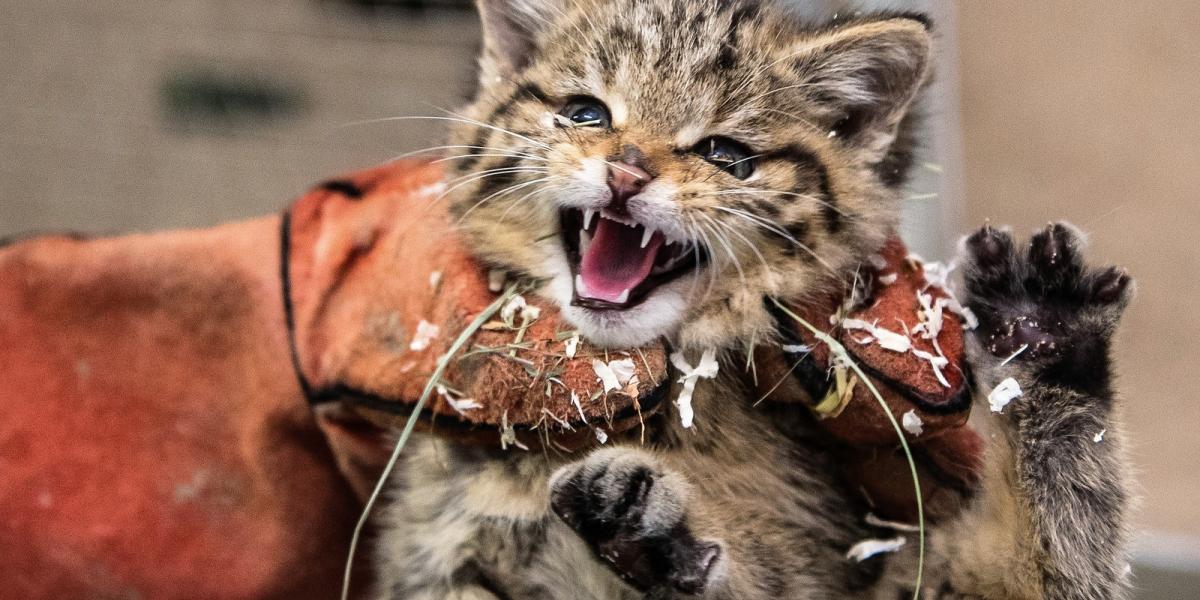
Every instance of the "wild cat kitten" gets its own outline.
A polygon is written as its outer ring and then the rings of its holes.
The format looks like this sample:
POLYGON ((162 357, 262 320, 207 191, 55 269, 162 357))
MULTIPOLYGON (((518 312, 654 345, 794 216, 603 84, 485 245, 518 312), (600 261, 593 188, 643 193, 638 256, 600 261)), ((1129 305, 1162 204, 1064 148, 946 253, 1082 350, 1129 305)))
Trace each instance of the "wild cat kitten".
MULTIPOLYGON (((932 37, 921 16, 878 14, 811 28, 773 4, 713 0, 482 0, 485 39, 479 94, 454 134, 453 176, 464 176, 453 205, 479 256, 543 287, 570 323, 597 344, 628 348, 664 337, 693 358, 709 347, 725 352, 719 375, 695 390, 695 427, 684 428, 671 408, 647 421, 646 439, 612 439, 606 447, 572 455, 461 447, 429 436, 416 439, 402 457, 377 549, 379 598, 895 598, 913 582, 913 548, 856 564, 843 556, 855 542, 884 533, 861 522, 868 508, 839 478, 824 436, 807 415, 793 408, 761 405, 740 366, 751 344, 773 338, 775 325, 764 298, 810 299, 850 274, 882 245, 897 221, 910 147, 909 108, 928 75, 932 37)), ((1125 493, 1108 379, 1107 345, 1130 286, 1123 272, 1086 270, 1071 230, 1054 226, 1021 251, 1006 234, 986 229, 967 241, 969 302, 982 318, 975 350, 976 378, 985 388, 1010 375, 1028 392, 1002 416, 974 411, 987 443, 987 473, 956 519, 930 530, 925 597, 1113 598, 1122 594, 1125 493), (1002 366, 1003 359, 1028 343, 1029 349, 1002 366), (1091 441, 1105 427, 1103 444, 1091 441)))

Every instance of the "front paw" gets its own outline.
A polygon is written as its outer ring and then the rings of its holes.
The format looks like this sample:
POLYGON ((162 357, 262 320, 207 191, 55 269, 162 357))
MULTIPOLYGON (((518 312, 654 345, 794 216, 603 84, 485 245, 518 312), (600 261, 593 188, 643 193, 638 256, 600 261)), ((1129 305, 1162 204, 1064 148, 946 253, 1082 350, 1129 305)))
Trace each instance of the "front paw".
POLYGON ((670 588, 685 594, 701 594, 709 583, 721 555, 721 546, 715 542, 696 538, 687 526, 684 506, 688 496, 688 486, 678 475, 659 466, 652 456, 637 450, 611 448, 595 451, 584 460, 560 469, 551 480, 551 509, 590 545, 598 556, 629 584, 642 591, 670 588))
POLYGON ((1059 223, 1050 226, 1033 236, 1024 250, 1017 248, 1008 232, 986 226, 964 240, 965 260, 964 274, 968 296, 967 304, 980 319, 975 338, 996 363, 1005 362, 1027 369, 1029 377, 1084 389, 1107 384, 1109 347, 1116 325, 1131 294, 1131 279, 1123 270, 1115 267, 1097 269, 1086 266, 1082 257, 1083 238, 1073 227, 1059 223))

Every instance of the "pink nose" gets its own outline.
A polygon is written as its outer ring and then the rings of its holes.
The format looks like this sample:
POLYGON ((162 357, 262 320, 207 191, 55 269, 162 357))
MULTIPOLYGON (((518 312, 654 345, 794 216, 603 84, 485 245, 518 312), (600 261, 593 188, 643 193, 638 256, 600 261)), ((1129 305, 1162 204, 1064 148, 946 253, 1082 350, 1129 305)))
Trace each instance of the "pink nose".
POLYGON ((612 199, 608 208, 618 213, 625 213, 627 200, 641 192, 644 187, 654 178, 643 169, 625 162, 612 162, 609 166, 608 182, 612 195, 612 199))

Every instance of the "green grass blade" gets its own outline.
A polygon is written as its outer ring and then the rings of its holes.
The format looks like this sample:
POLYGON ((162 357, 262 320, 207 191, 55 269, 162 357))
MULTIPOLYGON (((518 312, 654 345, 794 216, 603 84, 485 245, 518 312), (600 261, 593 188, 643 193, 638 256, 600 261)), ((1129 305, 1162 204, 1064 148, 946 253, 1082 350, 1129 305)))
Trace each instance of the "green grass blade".
POLYGON ((419 398, 408 418, 394 449, 365 505, 353 532, 344 573, 341 600, 348 600, 349 596, 353 563, 362 530, 365 525, 413 430, 420 414, 453 356, 463 347, 472 336, 516 294, 516 285, 510 287, 479 314, 459 335, 445 354, 440 357, 419 398))
POLYGON ((851 358, 848 352, 840 343, 793 312, 777 300, 771 299, 777 307, 808 330, 821 341, 829 346, 832 351, 844 360, 865 384, 884 410, 884 412, 895 431, 903 448, 910 470, 918 512, 918 527, 919 541, 917 575, 913 595, 914 600, 919 599, 923 575, 926 532, 922 496, 915 461, 900 425, 872 381, 851 358))

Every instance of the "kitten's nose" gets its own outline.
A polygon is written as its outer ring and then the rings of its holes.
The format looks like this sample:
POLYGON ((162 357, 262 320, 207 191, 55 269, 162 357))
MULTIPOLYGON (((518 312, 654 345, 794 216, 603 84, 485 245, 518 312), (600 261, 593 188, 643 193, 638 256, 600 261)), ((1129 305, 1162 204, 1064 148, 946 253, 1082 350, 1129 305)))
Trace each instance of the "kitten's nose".
POLYGON ((636 195, 654 178, 642 168, 625 162, 609 162, 608 184, 612 193, 612 199, 607 209, 620 214, 626 213, 626 203, 628 199, 636 195))

